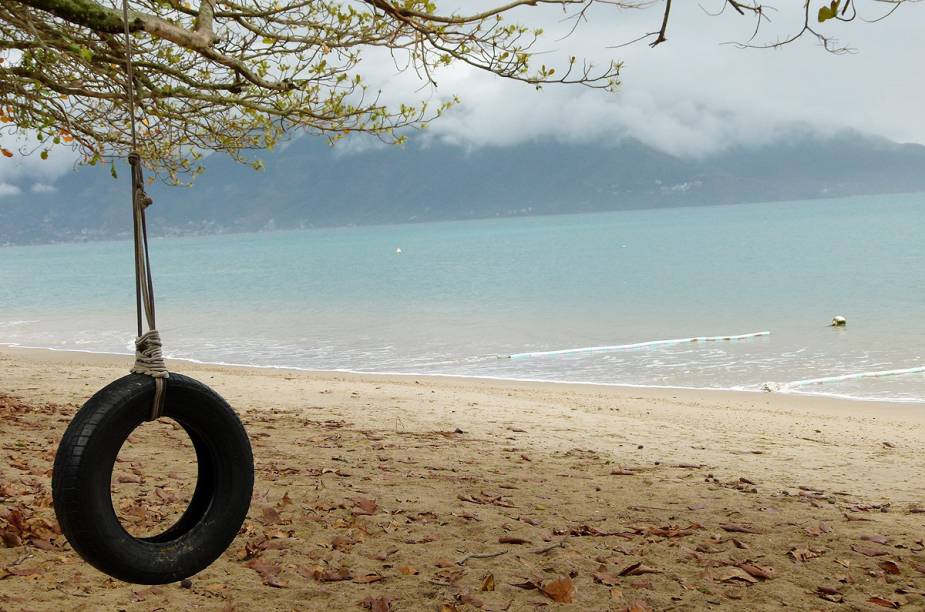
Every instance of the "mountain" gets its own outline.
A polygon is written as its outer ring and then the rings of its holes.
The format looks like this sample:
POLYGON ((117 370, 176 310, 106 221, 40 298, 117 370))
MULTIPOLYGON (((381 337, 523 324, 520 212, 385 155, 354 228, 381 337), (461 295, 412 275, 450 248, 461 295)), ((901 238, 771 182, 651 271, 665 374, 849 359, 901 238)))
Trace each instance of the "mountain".
MULTIPOLYGON (((148 212, 152 235, 229 232, 321 226, 395 223, 508 216, 807 199, 862 194, 925 191, 925 146, 904 144, 847 133, 828 138, 806 137, 753 148, 738 148, 700 159, 674 157, 628 139, 606 146, 539 142, 504 148, 483 148, 470 151, 444 144, 367 149, 359 152, 345 152, 314 139, 302 138, 277 151, 262 153, 266 168, 259 173, 219 155, 209 159, 206 172, 191 188, 156 185, 149 190, 156 203, 148 212)), ((82 168, 58 180, 54 192, 32 192, 24 185, 20 194, 0 197, 0 244, 129 237, 130 226, 128 172, 124 169, 115 181, 106 169, 82 168)))

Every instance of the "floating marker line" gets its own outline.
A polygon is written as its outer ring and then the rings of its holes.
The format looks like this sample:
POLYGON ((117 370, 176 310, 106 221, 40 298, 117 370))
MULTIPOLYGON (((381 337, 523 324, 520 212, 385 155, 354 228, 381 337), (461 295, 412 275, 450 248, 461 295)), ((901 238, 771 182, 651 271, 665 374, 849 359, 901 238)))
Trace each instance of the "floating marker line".
POLYGON ((587 352, 597 352, 614 351, 665 345, 701 342, 733 341, 771 335, 769 331, 762 331, 747 334, 724 336, 696 337, 677 339, 660 340, 620 345, 587 347, 535 352, 516 353, 507 357, 511 359, 580 353, 587 352))
POLYGON ((787 390, 802 386, 825 383, 874 377, 882 377, 925 372, 925 366, 902 369, 864 372, 811 379, 800 380, 787 383, 783 385, 783 389, 787 390))

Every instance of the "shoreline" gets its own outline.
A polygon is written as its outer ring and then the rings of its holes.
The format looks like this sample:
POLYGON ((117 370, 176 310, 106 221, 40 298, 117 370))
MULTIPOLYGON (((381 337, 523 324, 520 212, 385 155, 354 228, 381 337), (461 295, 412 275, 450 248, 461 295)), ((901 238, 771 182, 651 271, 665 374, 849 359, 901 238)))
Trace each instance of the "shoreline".
MULTIPOLYGON (((862 397, 844 394, 783 389, 772 391, 739 387, 706 387, 577 381, 460 374, 383 371, 368 371, 348 369, 318 369, 287 365, 269 365, 205 361, 193 358, 175 357, 165 357, 167 362, 176 361, 194 365, 274 371, 287 371, 308 374, 348 374, 360 376, 385 377, 409 377, 433 379, 453 379, 551 385, 568 385, 606 388, 675 391, 687 391, 752 394, 797 397, 825 398, 840 401, 897 405, 925 405, 925 399, 862 397)), ((134 357, 134 353, 125 353, 68 348, 64 349, 38 346, 29 346, 16 343, 0 342, 0 351, 12 350, 63 353, 71 353, 104 357, 134 357)))
MULTIPOLYGON (((634 387, 602 384, 541 382, 439 375, 383 374, 249 367, 186 362, 179 370, 215 387, 235 408, 243 412, 301 408, 305 397, 351 388, 348 397, 367 397, 366 411, 357 412, 358 406, 338 406, 335 412, 373 428, 392 427, 399 421, 406 427, 479 430, 495 438, 499 434, 486 425, 491 422, 513 423, 521 419, 538 427, 555 426, 568 433, 553 437, 531 436, 531 444, 548 451, 584 445, 602 452, 614 452, 613 439, 624 445, 633 431, 656 446, 640 453, 655 461, 659 454, 683 453, 698 461, 721 463, 728 459, 730 445, 772 446, 779 443, 819 444, 818 434, 838 427, 866 448, 856 448, 856 470, 870 471, 865 463, 870 447, 904 438, 908 448, 921 447, 922 473, 925 468, 925 412, 918 403, 863 401, 795 393, 788 394, 735 390, 634 387), (459 406, 420 405, 420 388, 429 388, 432 395, 454 397, 459 406), (690 444, 689 439, 711 440, 714 444, 690 444), (795 423, 806 432, 794 437, 795 423), (499 407, 501 416, 482 406, 499 407)), ((10 363, 0 385, 27 401, 54 401, 80 406, 98 389, 129 372, 134 356, 53 350, 0 347, 0 367, 10 363), (17 385, 27 393, 14 393, 17 385)), ((871 485, 886 490, 902 481, 885 465, 882 473, 870 480, 871 485)), ((773 462, 777 470, 811 476, 805 468, 786 460, 773 462)), ((824 440, 821 446, 840 445, 844 441, 824 440)), ((925 482, 913 488, 925 497, 925 482)), ((759 455, 750 460, 759 464, 767 459, 759 455)), ((813 460, 824 463, 829 459, 820 455, 813 460)))

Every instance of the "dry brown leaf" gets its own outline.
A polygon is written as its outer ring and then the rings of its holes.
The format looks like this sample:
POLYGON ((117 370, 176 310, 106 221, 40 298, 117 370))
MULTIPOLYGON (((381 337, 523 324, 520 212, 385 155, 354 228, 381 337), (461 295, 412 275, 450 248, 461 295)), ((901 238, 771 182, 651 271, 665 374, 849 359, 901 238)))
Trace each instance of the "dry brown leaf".
POLYGON ((620 576, 631 576, 654 573, 662 573, 662 571, 653 567, 647 566, 640 562, 637 562, 626 567, 617 574, 620 576))
POLYGON ((539 587, 540 591, 549 598, 558 603, 571 603, 573 599, 574 589, 574 585, 572 579, 566 575, 558 578, 543 582, 539 587))
POLYGON ((265 585, 277 588, 287 588, 289 584, 277 577, 281 570, 280 566, 266 561, 259 558, 255 558, 245 564, 245 567, 253 570, 260 575, 262 580, 265 585))
POLYGON ((360 606, 373 612, 390 612, 392 600, 387 597, 368 597, 360 602, 360 606))
POLYGON ((883 548, 875 546, 860 544, 852 544, 850 549, 860 554, 870 557, 882 556, 888 554, 887 550, 883 548))
POLYGON ((818 557, 818 554, 808 549, 794 548, 788 552, 788 555, 792 557, 796 561, 804 562, 818 557))
POLYGON ((606 586, 612 586, 620 583, 619 577, 611 572, 599 571, 593 574, 593 578, 594 582, 602 584, 606 586))
POLYGON ((826 600, 838 603, 842 601, 844 597, 838 588, 826 585, 817 586, 817 593, 819 597, 826 600))
POLYGON ((384 579, 383 575, 375 573, 355 577, 351 580, 355 583, 362 584, 368 584, 380 581, 384 579))
POLYGON ((260 521, 266 524, 273 524, 279 522, 281 518, 280 512, 274 508, 270 506, 266 506, 261 509, 260 521))
POLYGON ((881 562, 877 565, 882 569, 888 574, 895 575, 900 575, 901 571, 897 563, 890 560, 886 560, 881 562))
POLYGON ((728 567, 724 568, 721 568, 714 578, 718 581, 725 582, 730 582, 736 580, 743 581, 750 584, 758 582, 756 578, 738 567, 728 567))
POLYGON ((861 535, 860 540, 874 542, 879 544, 886 545, 890 542, 889 538, 885 536, 877 534, 870 535, 861 535))
POLYGON ((867 602, 878 606, 889 608, 897 609, 901 607, 901 603, 897 601, 894 601, 879 597, 875 596, 868 599, 867 602))
POLYGON ((752 525, 743 523, 729 523, 725 524, 720 524, 720 527, 727 532, 739 533, 758 534, 762 533, 762 531, 752 525))
POLYGON ((480 589, 482 591, 495 591, 495 581, 494 577, 492 573, 488 573, 483 579, 480 589))
POLYGON ((355 508, 351 511, 355 515, 371 515, 375 514, 378 508, 378 504, 375 500, 364 498, 352 498, 355 508))
POLYGON ((508 535, 499 537, 499 543, 506 544, 529 544, 532 542, 527 539, 515 536, 506 536, 508 535))
POLYGON ((402 565, 397 568, 400 573, 404 575, 416 575, 419 573, 417 569, 414 568, 409 565, 402 565))
POLYGON ((765 567, 752 563, 741 563, 738 567, 750 575, 763 580, 774 578, 774 570, 770 567, 765 567))

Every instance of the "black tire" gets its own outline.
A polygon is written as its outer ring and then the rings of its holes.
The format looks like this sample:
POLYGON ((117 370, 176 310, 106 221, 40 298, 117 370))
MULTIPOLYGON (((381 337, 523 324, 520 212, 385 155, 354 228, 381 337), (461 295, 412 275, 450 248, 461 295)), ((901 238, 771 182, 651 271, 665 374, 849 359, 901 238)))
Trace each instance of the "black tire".
POLYGON ((67 429, 56 454, 52 480, 54 507, 62 531, 73 548, 91 565, 117 579, 138 584, 164 584, 188 578, 206 568, 222 554, 234 540, 247 514, 252 494, 254 474, 251 446, 242 424, 227 402, 207 386, 186 376, 169 373, 163 417, 174 419, 185 429, 195 448, 198 465, 198 480, 189 505, 179 520, 164 532, 153 537, 135 538, 125 530, 116 516, 111 499, 111 478, 116 457, 126 439, 149 416, 154 394, 154 380, 149 376, 132 374, 115 381, 99 391, 81 408, 67 429))

